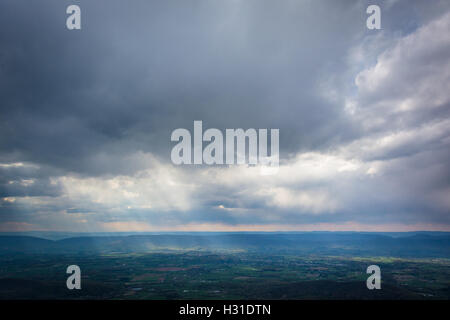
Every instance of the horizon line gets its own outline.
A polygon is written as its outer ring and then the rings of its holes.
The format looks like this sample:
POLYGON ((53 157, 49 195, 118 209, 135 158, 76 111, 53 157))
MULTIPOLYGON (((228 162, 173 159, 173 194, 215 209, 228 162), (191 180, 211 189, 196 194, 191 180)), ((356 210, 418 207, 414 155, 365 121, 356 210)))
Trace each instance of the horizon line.
POLYGON ((28 230, 26 231, 0 231, 0 234, 13 233, 79 233, 83 234, 102 233, 166 233, 310 233, 314 232, 345 233, 350 233, 348 232, 357 233, 413 233, 418 232, 441 233, 450 233, 450 230, 447 231, 443 230, 423 230, 391 231, 382 231, 360 230, 269 230, 271 231, 264 230, 259 231, 255 230, 219 231, 205 231, 199 230, 181 231, 183 230, 169 231, 165 230, 161 231, 69 231, 47 230, 28 230))

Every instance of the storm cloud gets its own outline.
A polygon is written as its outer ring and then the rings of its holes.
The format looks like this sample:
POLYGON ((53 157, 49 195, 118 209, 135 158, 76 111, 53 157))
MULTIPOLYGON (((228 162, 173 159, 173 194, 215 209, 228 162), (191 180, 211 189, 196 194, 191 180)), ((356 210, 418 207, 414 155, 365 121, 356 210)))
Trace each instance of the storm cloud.
POLYGON ((187 1, 76 1, 82 11, 82 30, 65 29, 66 8, 72 1, 43 0, 38 2, 4 0, 0 8, 0 231, 27 230, 64 230, 81 231, 114 230, 303 230, 307 229, 450 230, 450 95, 448 89, 450 74, 450 4, 446 1, 379 1, 382 11, 382 30, 367 30, 366 23, 368 1, 278 1, 244 0, 218 1, 195 0, 187 1), (261 176, 258 167, 236 166, 174 166, 170 160, 171 132, 178 127, 192 130, 193 120, 202 120, 204 128, 280 128, 280 170, 276 175, 261 176))

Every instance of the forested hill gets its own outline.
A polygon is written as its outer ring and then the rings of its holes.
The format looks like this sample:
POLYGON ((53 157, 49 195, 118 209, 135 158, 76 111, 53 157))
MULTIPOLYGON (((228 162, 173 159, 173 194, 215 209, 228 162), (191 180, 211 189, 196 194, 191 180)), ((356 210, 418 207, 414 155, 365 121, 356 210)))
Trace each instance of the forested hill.
POLYGON ((230 233, 208 234, 203 233, 144 235, 82 236, 63 239, 57 241, 28 236, 0 236, 0 254, 11 253, 72 253, 147 252, 165 250, 236 250, 275 253, 288 253, 332 255, 387 256, 410 257, 433 257, 450 258, 450 233, 414 233, 397 236, 381 233, 312 232, 307 233, 230 233))

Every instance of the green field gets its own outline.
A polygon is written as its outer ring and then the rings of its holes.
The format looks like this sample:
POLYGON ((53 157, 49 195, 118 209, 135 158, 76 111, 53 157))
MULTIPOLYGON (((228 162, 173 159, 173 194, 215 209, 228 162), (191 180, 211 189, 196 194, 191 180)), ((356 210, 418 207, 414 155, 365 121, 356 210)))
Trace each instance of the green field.
POLYGON ((206 252, 208 251, 172 251, 145 253, 79 254, 77 255, 28 254, 0 255, 0 299, 223 299, 450 299, 450 260, 442 258, 430 259, 419 259, 380 257, 363 257, 279 255, 229 251, 206 252), (82 290, 67 290, 66 285, 66 267, 72 264, 79 265, 82 271, 82 290), (372 264, 380 265, 382 277, 382 290, 367 290, 366 285, 366 267, 372 264))

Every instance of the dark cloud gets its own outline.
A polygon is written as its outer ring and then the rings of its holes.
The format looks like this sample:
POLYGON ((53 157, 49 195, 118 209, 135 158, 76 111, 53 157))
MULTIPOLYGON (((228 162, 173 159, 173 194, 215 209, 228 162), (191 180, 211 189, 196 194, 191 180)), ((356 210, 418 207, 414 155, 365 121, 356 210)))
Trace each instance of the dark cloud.
POLYGON ((65 2, 45 1, 31 4, 25 1, 10 1, 2 4, 1 16, 2 68, 2 137, 2 154, 15 152, 20 159, 90 174, 121 170, 121 163, 104 167, 95 163, 98 154, 103 152, 114 155, 108 160, 113 162, 122 155, 139 150, 150 151, 168 160, 171 130, 180 127, 192 128, 193 120, 201 119, 207 127, 230 128, 282 128, 281 149, 285 153, 303 149, 316 148, 327 145, 330 135, 338 139, 348 139, 352 134, 352 127, 340 110, 317 96, 318 71, 331 61, 336 68, 360 28, 361 20, 354 18, 358 8, 354 3, 326 5, 257 3, 253 1, 213 3, 203 1, 183 2, 139 1, 130 6, 120 1, 81 1, 83 30, 74 32, 65 31, 65 2))
POLYGON ((241 224, 337 222, 353 221, 396 221, 423 222, 426 211, 434 222, 448 223, 448 204, 443 195, 448 188, 448 130, 444 128, 450 113, 446 84, 449 61, 448 32, 420 36, 412 47, 404 40, 450 11, 449 1, 433 1, 433 5, 420 1, 288 1, 281 3, 267 0, 193 1, 76 1, 82 10, 82 31, 68 31, 65 27, 66 7, 74 1, 43 0, 39 1, 5 0, 0 3, 0 165, 0 197, 7 198, 0 205, 0 219, 69 226, 73 219, 103 222, 134 220, 161 224, 214 223, 241 224), (170 132, 181 127, 192 130, 193 120, 203 120, 203 128, 279 128, 282 165, 287 166, 285 177, 268 181, 250 177, 247 182, 239 179, 243 172, 209 175, 206 168, 182 168, 174 172, 170 162, 170 132), (308 170, 314 171, 314 165, 299 165, 295 157, 312 152, 318 154, 316 161, 332 162, 331 169, 310 179, 308 170), (382 31, 367 30, 365 9, 369 3, 382 6, 382 31), (392 72, 375 90, 370 89, 377 75, 371 68, 378 63, 392 72), (409 110, 398 111, 404 101, 415 105, 409 110), (354 114, 345 108, 350 100, 354 104, 354 114), (358 160, 358 169, 344 171, 358 160), (331 161, 327 154, 338 155, 331 161), (428 101, 433 107, 423 107, 428 101))

